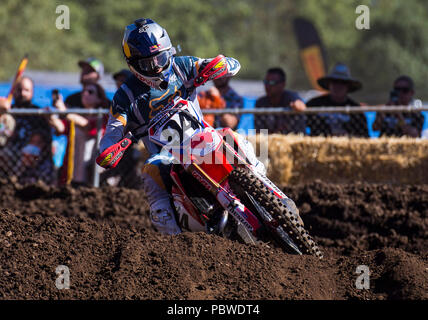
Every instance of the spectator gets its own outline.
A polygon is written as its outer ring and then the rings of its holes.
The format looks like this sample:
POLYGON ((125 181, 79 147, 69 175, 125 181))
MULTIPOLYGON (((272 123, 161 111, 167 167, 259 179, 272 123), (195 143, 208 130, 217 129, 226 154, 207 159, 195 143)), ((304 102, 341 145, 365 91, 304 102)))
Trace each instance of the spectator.
MULTIPOLYGON (((100 80, 103 75, 104 71, 104 67, 101 61, 97 59, 93 58, 87 58, 89 59, 79 61, 78 64, 81 69, 80 80, 80 84, 84 85, 88 83, 96 83, 100 80)), ((83 108, 82 97, 82 91, 80 91, 70 95, 66 98, 65 103, 68 108, 83 108)))
MULTIPOLYGON (((256 108, 281 107, 297 111, 303 111, 306 109, 306 105, 296 92, 285 89, 286 85, 286 75, 282 68, 272 68, 267 71, 264 81, 266 96, 259 98, 256 102, 256 108)), ((255 115, 255 130, 268 129, 270 133, 279 133, 283 134, 294 133, 305 133, 305 115, 283 115, 273 114, 271 115, 255 115)))
MULTIPOLYGON (((231 88, 229 84, 231 77, 226 77, 222 78, 213 80, 214 86, 218 91, 220 95, 224 100, 228 109, 239 108, 237 109, 243 108, 243 100, 241 96, 236 93, 236 91, 231 88)), ((239 115, 226 113, 215 117, 215 127, 227 127, 233 130, 237 128, 240 119, 239 115)))
POLYGON ((116 84, 117 89, 121 88, 119 87, 133 74, 127 69, 123 69, 113 74, 113 78, 116 84))
MULTIPOLYGON (((103 171, 100 175, 100 185, 118 186, 137 189, 142 188, 142 183, 140 175, 141 168, 139 167, 141 157, 141 153, 138 149, 138 144, 132 144, 125 152, 121 160, 115 168, 103 171)), ((117 89, 119 89, 126 80, 132 76, 132 72, 127 69, 123 69, 113 74, 113 79, 115 80, 117 89)))
POLYGON ((14 131, 16 123, 14 118, 9 114, 5 114, 9 109, 10 111, 11 105, 7 98, 0 97, 0 149, 5 146, 8 140, 12 135, 14 131))
POLYGON ((0 97, 0 163, 2 164, 0 167, 0 177, 8 177, 10 174, 10 170, 14 163, 12 158, 14 153, 6 147, 8 141, 12 135, 13 135, 16 123, 14 118, 11 115, 4 113, 11 109, 11 104, 5 97, 0 97))
POLYGON ((49 137, 44 136, 45 132, 41 131, 37 131, 31 134, 28 144, 22 149, 20 161, 18 162, 17 169, 17 174, 18 182, 22 184, 27 184, 34 183, 40 180, 48 184, 52 184, 54 181, 54 170, 53 172, 50 159, 43 159, 41 156, 41 151, 46 148, 49 140, 49 137))
MULTIPOLYGON (((52 143, 52 135, 50 123, 51 116, 28 115, 15 117, 16 125, 15 130, 12 136, 8 141, 6 145, 8 151, 10 163, 16 164, 19 160, 20 150, 29 143, 30 138, 35 131, 40 132, 45 139, 46 143, 41 147, 40 156, 40 161, 47 164, 45 165, 50 167, 49 170, 53 171, 52 151, 51 147, 52 143)), ((13 94, 14 100, 13 109, 26 109, 31 108, 38 109, 40 108, 32 103, 34 91, 34 85, 32 80, 28 77, 23 76, 18 82, 15 90, 13 94)))
MULTIPOLYGON (((225 108, 226 104, 225 100, 221 96, 219 91, 216 87, 212 87, 207 91, 201 91, 198 95, 198 101, 201 109, 221 109, 225 108)), ((211 114, 204 114, 204 119, 210 126, 215 127, 216 125, 216 119, 215 115, 211 114)))
MULTIPOLYGON (((70 113, 63 122, 64 126, 58 133, 64 133, 68 135, 68 141, 67 150, 63 165, 60 171, 60 179, 59 183, 62 185, 69 182, 76 186, 81 185, 89 185, 92 177, 95 164, 95 155, 97 147, 96 143, 97 133, 97 115, 86 116, 70 113)), ((99 108, 108 108, 109 101, 106 97, 104 89, 98 83, 85 83, 82 92, 82 101, 83 107, 88 109, 99 108)), ((63 101, 60 98, 55 105, 60 110, 65 110, 67 109, 63 101)), ((103 130, 107 122, 107 115, 103 120, 103 130)))
MULTIPOLYGON (((358 90, 363 86, 361 82, 352 78, 349 69, 346 65, 340 63, 335 65, 331 73, 317 80, 318 84, 323 88, 329 91, 329 93, 312 99, 306 103, 308 107, 316 107, 325 106, 329 107, 352 106, 357 106, 361 105, 347 95, 358 90)), ((363 113, 352 114, 336 113, 321 113, 323 114, 312 115, 308 117, 308 124, 311 130, 311 136, 323 135, 326 136, 348 136, 369 137, 366 119, 363 113)))
MULTIPOLYGON (((386 113, 378 112, 375 121, 372 126, 373 130, 380 131, 380 136, 401 136, 420 137, 422 131, 424 120, 424 115, 420 112, 390 113, 386 113)), ((390 98, 386 105, 404 106, 413 105, 414 89, 414 81, 408 76, 403 75, 396 79, 393 84, 393 89, 390 94, 390 98)))

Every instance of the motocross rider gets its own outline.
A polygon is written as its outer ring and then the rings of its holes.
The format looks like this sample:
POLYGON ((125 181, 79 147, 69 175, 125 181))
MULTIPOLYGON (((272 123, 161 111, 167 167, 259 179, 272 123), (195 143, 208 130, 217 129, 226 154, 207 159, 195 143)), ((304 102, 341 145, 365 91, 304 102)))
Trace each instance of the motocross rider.
MULTIPOLYGON (((175 50, 165 29, 151 19, 141 18, 126 27, 122 43, 122 47, 125 59, 133 75, 118 89, 113 98, 108 122, 105 133, 100 143, 100 153, 121 140, 128 131, 132 131, 135 137, 143 140, 146 148, 151 155, 146 162, 142 173, 144 188, 150 207, 150 215, 152 223, 159 232, 166 234, 179 234, 181 230, 176 221, 170 200, 169 190, 172 183, 169 173, 172 160, 160 152, 160 148, 148 140, 147 133, 147 124, 166 104, 178 96, 184 99, 193 101, 198 113, 202 116, 196 95, 196 90, 188 90, 199 72, 213 59, 202 59, 191 56, 175 56, 175 50)), ((226 76, 233 76, 239 71, 240 65, 238 61, 226 56, 227 68, 226 76)), ((109 162, 99 157, 96 162, 101 166, 109 162)), ((244 147, 249 144, 245 139, 244 147)))

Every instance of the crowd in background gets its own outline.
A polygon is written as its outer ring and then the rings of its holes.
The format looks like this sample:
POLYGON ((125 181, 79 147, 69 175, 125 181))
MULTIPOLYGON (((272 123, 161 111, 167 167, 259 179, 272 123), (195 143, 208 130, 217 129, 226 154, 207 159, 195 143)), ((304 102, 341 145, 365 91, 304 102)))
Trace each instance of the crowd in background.
MULTIPOLYGON (((91 115, 85 116, 73 113, 69 113, 63 116, 53 115, 46 116, 32 115, 18 115, 13 117, 9 114, 2 115, 8 123, 2 135, 3 139, 0 148, 0 159, 3 163, 1 176, 8 176, 13 174, 21 184, 32 183, 41 180, 48 184, 57 184, 62 185, 72 182, 76 185, 81 184, 89 184, 94 171, 94 161, 96 152, 97 118, 91 115), (62 166, 58 168, 54 167, 52 156, 52 134, 63 134, 68 136, 66 152, 62 166)), ((109 108, 110 102, 106 96, 104 89, 97 83, 103 74, 103 65, 99 60, 89 59, 78 63, 81 68, 80 81, 82 85, 82 90, 71 95, 64 101, 60 93, 53 91, 52 96, 52 106, 59 110, 71 110, 75 108, 84 108, 88 109, 101 108, 109 108)), ((32 103, 34 92, 34 82, 29 78, 25 76, 20 78, 13 93, 13 105, 5 98, 0 98, 0 110, 6 111, 10 109, 35 109, 40 108, 32 103)), ((103 128, 107 122, 106 116, 103 120, 103 128)))
MULTIPOLYGON (((97 116, 68 113, 64 115, 19 115, 13 116, 5 112, 11 109, 39 108, 32 103, 34 92, 34 82, 25 76, 20 78, 13 93, 13 105, 5 98, 0 98, 0 162, 0 177, 14 175, 20 184, 33 183, 40 179, 48 184, 90 185, 93 180, 97 147, 97 116), (52 158, 52 136, 62 134, 67 136, 67 148, 61 167, 55 168, 52 158)), ((325 92, 307 101, 301 98, 298 93, 287 88, 287 76, 282 68, 268 68, 263 81, 266 94, 256 101, 255 108, 285 108, 296 111, 292 114, 258 114, 254 116, 254 125, 256 130, 267 129, 269 133, 334 136, 369 137, 367 120, 364 113, 327 113, 311 114, 303 113, 307 108, 325 106, 331 107, 356 106, 365 106, 348 95, 362 88, 362 82, 352 78, 348 66, 338 63, 328 75, 318 79, 318 84, 325 92)), ((80 79, 82 90, 70 95, 64 100, 61 94, 55 89, 52 93, 52 107, 61 110, 109 108, 111 104, 99 82, 104 72, 102 61, 92 58, 77 63, 81 69, 80 79)), ((424 121, 424 117, 421 112, 405 112, 401 113, 377 113, 372 129, 380 132, 380 136, 401 136, 420 137, 424 121)), ((230 78, 214 80, 214 86, 208 90, 199 92, 198 98, 201 109, 236 109, 243 108, 243 99, 230 85, 230 78)), ((134 171, 139 154, 135 148, 130 148, 117 168, 102 173, 103 182, 112 185, 120 185, 120 179, 128 181, 128 186, 134 182, 133 186, 139 185, 134 171)), ((393 81, 390 97, 384 104, 406 106, 413 104, 415 90, 413 80, 408 76, 401 76, 393 81)), ((237 114, 227 113, 220 115, 204 115, 205 121, 215 128, 224 127, 237 128, 241 117, 237 114)), ((123 69, 113 75, 117 88, 132 75, 129 70, 123 69)), ((104 131, 107 121, 107 115, 102 120, 102 127, 104 131)))
MULTIPOLYGON (((256 130, 267 129, 269 133, 290 134, 290 133, 314 136, 334 136, 369 137, 368 124, 364 113, 332 113, 306 114, 301 112, 308 108, 315 107, 331 107, 362 106, 366 104, 354 100, 349 94, 361 89, 363 83, 351 77, 349 68, 344 64, 339 63, 335 65, 329 74, 317 80, 318 84, 325 92, 305 102, 296 91, 286 89, 287 78, 284 70, 280 68, 269 68, 263 81, 266 94, 256 101, 255 108, 285 108, 296 112, 290 115, 264 114, 254 116, 254 125, 256 130)), ((384 113, 379 112, 372 126, 373 130, 380 131, 380 136, 397 136, 421 137, 424 120, 422 112, 384 113)), ((199 94, 201 108, 243 108, 242 100, 228 84, 228 79, 222 79, 220 83, 214 81, 215 87, 199 94)), ((388 101, 384 104, 388 106, 406 106, 413 105, 414 101, 415 88, 413 80, 408 76, 403 75, 394 80, 388 101)), ((230 120, 231 115, 216 116, 206 115, 206 121, 217 126, 225 126, 236 127, 238 117, 234 116, 235 121, 230 120)))

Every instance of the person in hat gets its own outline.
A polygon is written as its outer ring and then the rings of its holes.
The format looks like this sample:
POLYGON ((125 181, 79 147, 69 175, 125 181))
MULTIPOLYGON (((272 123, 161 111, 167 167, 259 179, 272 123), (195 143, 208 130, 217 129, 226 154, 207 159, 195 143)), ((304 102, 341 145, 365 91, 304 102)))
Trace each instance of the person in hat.
MULTIPOLYGON (((377 112, 375 121, 372 126, 372 130, 380 131, 380 136, 399 136, 420 137, 422 132, 424 121, 424 115, 420 112, 387 113, 377 112)), ((389 100, 385 105, 394 106, 411 106, 415 104, 414 95, 415 92, 414 87, 414 82, 412 78, 406 75, 402 75, 395 79, 393 83, 393 88, 390 94, 389 100)))
POLYGON ((116 84, 117 89, 119 89, 124 82, 132 75, 132 72, 126 69, 123 69, 113 74, 113 76, 112 76, 116 84))
MULTIPOLYGON (((307 107, 317 107, 324 106, 329 107, 360 106, 360 104, 348 96, 349 93, 354 92, 362 88, 362 83, 351 77, 349 68, 345 64, 339 63, 334 66, 330 74, 317 80, 321 88, 328 90, 327 94, 312 99, 307 102, 307 107)), ((369 137, 367 123, 364 113, 345 114, 343 113, 324 113, 322 114, 312 115, 308 116, 308 125, 311 131, 311 136, 317 136, 321 135, 328 136, 344 136, 369 137)))
MULTIPOLYGON (((102 77, 104 73, 104 67, 101 61, 97 59, 93 58, 87 58, 89 59, 79 61, 77 65, 81 68, 80 81, 82 86, 88 83, 97 83, 102 77)), ((69 108, 83 108, 82 99, 82 91, 79 91, 68 96, 65 101, 65 105, 69 108)), ((58 103, 62 103, 62 99, 58 99, 58 103)))

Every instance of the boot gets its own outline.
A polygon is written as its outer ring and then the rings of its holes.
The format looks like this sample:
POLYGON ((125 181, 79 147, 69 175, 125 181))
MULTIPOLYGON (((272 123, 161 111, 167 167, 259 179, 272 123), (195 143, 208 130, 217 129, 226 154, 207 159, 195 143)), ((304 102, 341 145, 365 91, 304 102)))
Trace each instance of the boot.
POLYGON ((163 234, 173 235, 181 233, 181 230, 176 221, 175 215, 170 203, 169 199, 162 199, 158 200, 151 205, 150 212, 150 216, 152 223, 156 230, 163 234))

